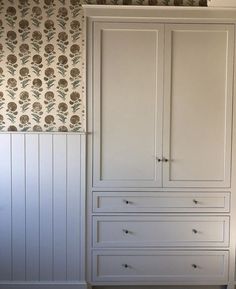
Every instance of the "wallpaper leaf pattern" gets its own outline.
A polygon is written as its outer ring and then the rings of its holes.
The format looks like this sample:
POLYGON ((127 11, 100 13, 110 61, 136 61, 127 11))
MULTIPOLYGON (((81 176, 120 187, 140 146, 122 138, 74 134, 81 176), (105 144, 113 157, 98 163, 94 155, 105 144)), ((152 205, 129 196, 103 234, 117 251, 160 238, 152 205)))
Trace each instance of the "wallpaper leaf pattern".
MULTIPOLYGON (((85 85, 83 77, 85 73, 83 27, 83 14, 81 0, 0 0, 0 127, 0 131, 59 131, 64 132, 71 131, 76 132, 84 130, 85 122, 85 85)), ((140 5, 180 5, 206 6, 206 0, 87 0, 87 4, 140 5)))

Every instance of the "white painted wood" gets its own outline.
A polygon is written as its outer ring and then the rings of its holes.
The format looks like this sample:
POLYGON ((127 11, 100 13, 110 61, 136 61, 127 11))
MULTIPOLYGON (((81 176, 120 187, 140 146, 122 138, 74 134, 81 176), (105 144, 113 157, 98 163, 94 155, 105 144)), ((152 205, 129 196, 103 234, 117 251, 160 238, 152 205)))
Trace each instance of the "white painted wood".
POLYGON ((53 199, 54 197, 53 206, 53 227, 54 225, 53 234, 53 265, 54 269, 53 276, 54 280, 58 281, 67 279, 67 225, 66 221, 67 213, 67 157, 67 138, 59 135, 53 136, 53 199))
POLYGON ((84 255, 85 237, 84 219, 85 193, 84 186, 85 154, 85 136, 78 134, 37 134, 33 133, 23 134, 0 133, 0 140, 0 226, 0 288, 56 288, 73 288, 86 288, 84 267, 85 261, 84 255), (60 278, 60 283, 54 280, 60 278))
POLYGON ((72 282, 74 283, 66 282, 59 282, 61 283, 56 282, 52 283, 48 282, 49 283, 41 282, 28 282, 22 283, 24 282, 12 283, 14 282, 10 283, 0 283, 0 289, 89 289, 89 286, 85 283, 87 282, 72 282))
MULTIPOLYGON (((196 286, 195 284, 194 286, 188 285, 181 285, 181 289, 222 289, 222 286, 218 285, 213 286, 209 285, 205 286, 201 285, 196 286)), ((127 285, 119 286, 119 289, 137 289, 137 286, 139 286, 138 289, 147 289, 147 285, 141 285, 140 287, 139 281, 137 285, 127 285)), ((104 285, 100 286, 100 285, 98 282, 99 287, 97 286, 93 286, 93 289, 117 289, 117 286, 113 285, 114 286, 104 285)), ((148 289, 163 289, 163 286, 155 285, 150 285, 149 284, 148 289)), ((164 289, 178 289, 179 287, 179 285, 175 285, 169 286, 165 285, 164 289)))
POLYGON ((161 158, 162 136, 161 132, 162 122, 163 60, 163 25, 159 24, 135 23, 95 23, 94 30, 94 57, 93 68, 94 74, 93 94, 92 98, 94 103, 93 129, 94 139, 94 150, 93 187, 114 187, 161 186, 161 165, 156 166, 156 157, 161 158), (146 71, 150 72, 148 77, 144 76, 146 71))
POLYGON ((28 135, 25 139, 25 163, 26 185, 26 225, 25 223, 26 229, 26 280, 30 281, 35 280, 39 280, 39 270, 40 272, 39 263, 39 249, 40 251, 39 243, 40 227, 39 229, 40 222, 39 218, 40 214, 40 206, 39 198, 40 200, 39 183, 39 135, 28 135))
POLYGON ((40 281, 48 281, 53 280, 53 157, 52 134, 44 134, 40 136, 39 141, 40 148, 39 155, 39 165, 40 169, 39 173, 40 189, 40 253, 40 281))
MULTIPOLYGON (((176 208, 173 199, 169 200, 170 208, 165 208, 165 193, 177 191, 192 194, 218 192, 212 208, 211 198, 207 199, 206 207, 199 208, 191 208, 184 196, 180 197, 187 208, 184 220, 194 217, 193 213, 206 212, 210 217, 221 212, 232 220, 234 204, 227 201, 222 206, 225 193, 233 195, 235 190, 231 190, 231 174, 233 181, 235 173, 231 171, 231 141, 233 70, 235 9, 194 8, 146 7, 95 7, 86 8, 89 29, 88 40, 88 85, 88 127, 89 131, 88 180, 88 279, 94 285, 197 285, 227 285, 231 289, 234 281, 235 253, 234 255, 235 231, 231 224, 230 236, 231 243, 222 252, 220 247, 207 247, 203 254, 201 269, 207 276, 192 276, 184 266, 190 255, 202 257, 196 246, 190 251, 177 252, 182 257, 162 260, 159 256, 164 252, 159 249, 150 251, 138 238, 139 244, 136 251, 126 244, 123 251, 112 247, 119 237, 112 240, 114 229, 111 222, 120 217, 125 225, 130 224, 129 218, 133 218, 142 222, 144 218, 160 212, 158 205, 163 206, 163 212, 181 212, 181 200, 176 201, 176 208), (104 163, 100 161, 103 139, 99 137, 101 120, 112 125, 112 117, 103 116, 104 107, 109 107, 99 99, 104 83, 100 81, 104 71, 93 67, 101 67, 105 58, 115 51, 116 44, 114 40, 104 53, 100 54, 99 46, 104 36, 99 27, 113 27, 124 25, 128 27, 135 25, 163 25, 165 30, 165 40, 162 46, 165 58, 164 65, 164 119, 163 134, 163 146, 162 157, 169 159, 170 151, 175 156, 183 152, 185 163, 173 161, 161 164, 164 170, 163 187, 151 183, 144 185, 135 181, 128 184, 122 178, 115 182, 117 175, 112 166, 117 155, 113 154, 109 163, 108 175, 114 173, 115 177, 105 182, 99 173, 104 163), (108 227, 102 236, 112 239, 100 250, 96 249, 96 237, 100 241, 101 234, 94 229, 92 220, 104 220, 108 220, 108 227), (169 270, 172 265, 178 270, 182 270, 180 279, 175 274, 158 277, 156 273, 149 275, 159 266, 154 262, 160 262, 161 270, 169 270), (117 262, 121 260, 122 264, 128 257, 135 272, 124 274, 117 262), (184 112, 179 112, 189 105, 189 94, 196 103, 190 105, 189 120, 184 112), (123 207, 127 197, 132 201, 139 203, 128 209, 123 207), (156 187, 164 196, 158 204, 154 196, 156 187), (170 68, 173 63, 170 56, 174 57, 178 65, 176 70, 170 68), (178 88, 180 92, 177 99, 170 99, 178 88), (174 50, 171 50, 171 40, 175 41, 174 50), (170 87, 173 78, 178 85, 170 87), (178 31, 173 35, 171 31, 173 27, 178 31), (208 252, 219 257, 209 257, 208 252), (195 129, 195 134, 190 135, 191 129, 195 129), (127 214, 143 212, 147 214, 127 214), (201 156, 206 162, 202 165, 201 156), (177 60, 178 52, 182 56, 177 60), (188 136, 190 145, 186 145, 188 136), (144 202, 144 208, 139 202, 144 202), (209 98, 202 98, 207 94, 209 98), (192 165, 188 169, 188 162, 192 165)), ((174 238, 176 242, 168 246, 168 254, 174 254, 178 244, 174 238)), ((131 133, 125 135, 124 142, 112 143, 112 150, 116 144, 123 146, 127 140, 127 135, 131 138, 131 133)), ((112 74, 110 74, 106 89, 112 86, 112 74)), ((122 55, 127 51, 121 48, 120 43, 118 49, 122 55)), ((105 39, 109 33, 114 34, 113 28, 108 34, 105 30, 105 39)), ((150 73, 144 73, 144 78, 150 77, 150 73)), ((114 64, 110 56, 110 67, 114 64)), ((136 150, 136 142, 131 151, 136 150)), ((147 226, 141 226, 144 232, 147 226)), ((116 246, 123 246, 118 241, 116 246)), ((172 214, 173 218, 180 216, 172 214)), ((113 119, 117 122, 118 116, 113 119)), ((141 115, 146 119, 146 114, 141 115)), ((111 100, 107 94, 107 100, 111 100)))
POLYGON ((81 178, 82 170, 85 168, 81 166, 82 163, 81 158, 84 158, 81 154, 81 139, 76 136, 67 137, 67 199, 67 252, 67 280, 77 280, 82 276, 78 274, 81 273, 81 254, 82 256, 81 247, 77 245, 81 242, 81 223, 78 223, 78 216, 81 216, 81 178))
POLYGON ((164 212, 194 212, 200 213, 213 212, 218 213, 229 212, 230 204, 230 193, 224 192, 163 192, 165 193, 157 192, 93 192, 93 212, 98 213, 104 213, 139 212, 153 213, 164 212))
MULTIPOLYGON (((187 285, 183 285, 182 284, 181 289, 223 289, 224 287, 219 285, 211 286, 205 286, 197 285, 199 286, 193 285, 195 286, 187 285)), ((117 289, 117 286, 113 285, 113 286, 106 285, 104 286, 95 286, 92 288, 97 289, 117 289)), ((124 286, 120 286, 119 289, 135 289, 138 287, 135 285, 127 285, 129 286, 122 285, 124 286)), ((151 285, 147 287, 150 289, 163 289, 163 286, 155 285, 151 285)), ((176 289, 176 286, 178 285, 168 286, 166 284, 164 289, 176 289)), ((138 289, 147 289, 147 288, 144 284, 143 286, 139 286, 138 289)))
MULTIPOLYGON (((94 62, 92 68, 94 72, 93 94, 94 110, 93 121, 94 141, 94 153, 93 186, 114 187, 158 187, 162 184, 161 171, 163 163, 164 175, 164 186, 171 187, 230 187, 231 134, 232 104, 233 46, 234 36, 233 25, 193 24, 176 24, 166 26, 165 56, 165 110, 163 157, 170 161, 153 164, 150 160, 154 157, 162 159, 161 147, 162 131, 161 105, 162 101, 162 86, 150 81, 151 70, 158 81, 162 79, 153 67, 149 67, 149 77, 143 76, 138 79, 141 74, 140 67, 145 67, 149 62, 156 63, 156 70, 162 75, 162 63, 157 63, 156 55, 153 56, 152 51, 158 41, 153 37, 155 30, 162 29, 152 24, 146 24, 140 23, 140 28, 134 30, 131 23, 95 23, 94 34, 94 62), (147 45, 143 64, 134 60, 143 52, 135 48, 142 46, 137 44, 137 38, 142 40, 145 36, 151 38, 144 41, 147 45), (156 109, 151 120, 151 114, 144 111, 145 107, 151 111, 147 103, 156 109), (150 25, 144 33, 141 25, 150 25), (182 56, 190 58, 183 65, 182 56), (157 109, 153 100, 157 94, 157 109), (127 74, 123 73, 124 69, 132 69, 127 74), (146 95, 153 95, 149 102, 146 95), (205 40, 206 47, 200 46, 205 40), (200 45, 196 54, 194 49, 200 45), (153 148, 153 140, 157 140, 153 148), (145 114, 145 119, 139 116, 145 114), (116 64, 113 59, 118 59, 116 64), (141 83, 141 88, 136 83, 141 83), (157 180, 155 177, 159 171, 157 180)), ((163 37, 158 38, 159 51, 163 49, 163 37)))
POLYGON ((229 217, 195 216, 197 217, 189 216, 161 216, 101 216, 95 217, 94 215, 93 220, 94 236, 93 243, 94 248, 129 247, 184 247, 227 247, 229 244, 229 217))
POLYGON ((12 191, 11 188, 11 135, 0 135, 0 195, 0 280, 11 280, 12 276, 12 254, 11 241, 12 235, 11 236, 12 224, 11 196, 12 191))
MULTIPOLYGON (((80 264, 80 280, 84 280, 87 281, 87 273, 86 268, 87 260, 87 256, 86 252, 87 248, 87 238, 86 234, 87 230, 87 220, 86 216, 87 212, 87 197, 86 176, 87 178, 86 171, 87 150, 86 145, 87 147, 87 133, 86 135, 82 135, 80 139, 80 158, 81 156, 80 163, 80 240, 80 260, 79 258, 80 264)), ((89 289, 91 289, 89 284, 87 284, 88 288, 89 289)), ((78 218, 78 214, 76 214, 76 218, 78 218)))
MULTIPOLYGON (((235 196, 236 190, 236 177, 235 179, 236 171, 236 122, 236 118, 234 113, 233 120, 233 134, 232 138, 233 142, 232 155, 232 177, 232 189, 233 195, 232 199, 231 208, 232 213, 231 215, 232 219, 231 220, 231 224, 232 228, 234 228, 236 228, 236 194, 235 196)), ((230 239, 231 245, 231 251, 230 266, 229 277, 232 283, 236 286, 236 230, 232 229, 230 237, 232 238, 230 239)), ((236 91, 234 88, 234 101, 233 106, 235 109, 236 105, 236 91)), ((236 56, 234 59, 234 68, 236 68, 236 56)), ((234 83, 236 83, 236 73, 234 73, 234 83)), ((236 46, 236 40, 235 42, 235 48, 236 46)))
MULTIPOLYGON (((232 192, 231 205, 231 224, 230 245, 231 243, 230 250, 230 263, 229 261, 230 266, 229 273, 230 287, 226 289, 234 289, 236 284, 236 230, 236 176, 236 123, 235 111, 236 105, 236 91, 234 88, 233 111, 233 118, 232 125, 233 123, 232 144, 233 142, 232 151, 232 177, 231 188, 232 192)), ((234 57, 234 72, 236 68, 236 57, 234 57)), ((236 73, 234 73, 234 83, 236 83, 236 73)), ((236 38, 235 40, 235 48, 236 46, 236 38)))
POLYGON ((229 7, 233 8, 231 7, 236 7, 236 1, 234 0, 223 0, 225 1, 219 0, 208 0, 207 3, 209 7, 229 7))
POLYGON ((140 281, 140 283, 154 281, 162 283, 175 282, 183 282, 183 284, 189 282, 197 284, 203 284, 207 282, 212 282, 212 285, 223 284, 227 283, 228 261, 228 251, 157 251, 153 250, 137 251, 133 250, 113 251, 109 250, 99 251, 95 250, 93 254, 94 263, 93 274, 93 281, 106 282, 113 281, 130 283, 140 281), (123 265, 127 264, 127 268, 123 265), (196 268, 192 266, 196 264, 196 268))
POLYGON ((170 161, 163 164, 164 186, 183 187, 230 187, 231 151, 232 96, 233 82, 233 59, 234 25, 191 24, 186 25, 178 24, 166 25, 165 44, 165 110, 163 155, 170 161))
POLYGON ((205 7, 187 6, 183 7, 171 6, 135 5, 84 5, 85 14, 88 18, 88 20, 99 21, 104 21, 104 19, 110 22, 119 22, 124 21, 137 22, 141 21, 148 22, 174 23, 178 22, 185 23, 225 23, 232 23, 235 19, 235 8, 225 9, 218 9, 211 7, 205 7))
POLYGON ((26 194, 25 187, 26 183, 25 174, 25 135, 12 135, 12 164, 11 162, 12 170, 12 276, 13 280, 25 281, 26 277, 26 203, 26 194))

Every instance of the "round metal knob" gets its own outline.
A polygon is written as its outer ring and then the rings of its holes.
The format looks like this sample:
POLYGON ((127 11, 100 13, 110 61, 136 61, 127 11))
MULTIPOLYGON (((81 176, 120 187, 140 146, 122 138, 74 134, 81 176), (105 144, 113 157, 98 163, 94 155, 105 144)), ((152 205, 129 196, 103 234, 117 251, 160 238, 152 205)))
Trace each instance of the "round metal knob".
POLYGON ((130 267, 126 264, 121 265, 125 268, 126 268, 130 267))
POLYGON ((125 204, 127 204, 128 206, 129 202, 128 200, 124 200, 125 204))
POLYGON ((197 234, 199 232, 195 229, 192 230, 194 234, 197 234))
POLYGON ((192 264, 192 266, 195 270, 197 267, 197 265, 196 264, 192 264))
POLYGON ((123 230, 126 235, 127 233, 128 235, 129 231, 125 229, 123 230))
POLYGON ((163 162, 168 162, 169 160, 167 158, 163 158, 163 162))
POLYGON ((162 159, 157 157, 158 158, 156 158, 158 162, 162 162, 162 159))
POLYGON ((198 204, 198 201, 195 199, 193 199, 193 203, 196 204, 198 204))

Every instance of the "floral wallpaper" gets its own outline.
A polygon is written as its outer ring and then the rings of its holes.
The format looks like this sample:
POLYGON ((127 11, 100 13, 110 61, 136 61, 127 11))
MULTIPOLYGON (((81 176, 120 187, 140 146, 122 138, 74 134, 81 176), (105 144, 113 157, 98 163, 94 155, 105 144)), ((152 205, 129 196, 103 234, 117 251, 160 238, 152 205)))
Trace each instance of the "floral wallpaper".
MULTIPOLYGON (((85 72, 83 28, 83 13, 80 0, 0 0, 0 131, 83 131, 85 122, 85 83, 84 78, 85 72)), ((206 5, 206 0, 86 0, 91 4, 115 4, 158 5, 206 5)))
POLYGON ((83 131, 85 113, 83 100, 84 96, 84 66, 83 51, 84 43, 82 35, 82 24, 83 20, 81 2, 78 0, 0 0, 0 119, 0 130, 17 131, 83 131))

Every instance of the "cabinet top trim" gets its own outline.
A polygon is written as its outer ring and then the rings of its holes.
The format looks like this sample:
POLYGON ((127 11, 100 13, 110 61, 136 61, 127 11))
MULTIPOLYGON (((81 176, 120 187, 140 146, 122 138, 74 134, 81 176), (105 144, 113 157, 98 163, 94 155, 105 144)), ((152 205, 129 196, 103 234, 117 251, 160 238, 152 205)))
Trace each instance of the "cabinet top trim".
POLYGON ((187 6, 183 7, 173 6, 137 6, 133 5, 127 6, 117 5, 119 6, 111 5, 89 5, 85 4, 87 5, 82 5, 85 12, 85 16, 90 17, 110 17, 114 18, 119 17, 124 18, 128 17, 131 18, 135 18, 139 17, 144 18, 154 18, 163 19, 167 18, 182 19, 209 19, 214 20, 215 18, 218 22, 219 19, 224 20, 228 22, 236 21, 236 8, 230 8, 208 7, 193 7, 187 6))

